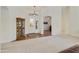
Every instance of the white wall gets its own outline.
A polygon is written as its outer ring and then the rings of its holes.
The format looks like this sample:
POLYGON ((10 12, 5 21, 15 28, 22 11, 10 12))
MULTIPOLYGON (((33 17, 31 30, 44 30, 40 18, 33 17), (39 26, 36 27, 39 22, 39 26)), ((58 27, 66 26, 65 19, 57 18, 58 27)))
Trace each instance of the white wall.
POLYGON ((2 21, 2 35, 3 37, 2 42, 5 41, 5 43, 7 39, 8 41, 9 37, 8 38, 9 35, 9 30, 10 32, 9 27, 10 29, 9 24, 10 26, 9 21, 9 15, 8 8, 6 7, 2 7, 1 11, 2 21))
POLYGON ((0 42, 2 38, 2 32, 1 34, 2 30, 2 28, 1 24, 2 26, 1 21, 1 6, 0 9, 0 42))
MULTIPOLYGON (((0 42, 2 39, 2 32, 1 34, 2 30, 1 24, 2 26, 1 21, 1 6, 0 9, 0 42)), ((0 43, 0 53, 1 51, 1 41, 0 43)))
POLYGON ((70 7, 63 7, 62 10, 62 34, 68 34, 69 32, 69 25, 70 21, 69 23, 70 17, 70 7))
POLYGON ((16 33, 15 31, 16 29, 15 30, 16 26, 15 28, 16 22, 15 20, 17 19, 13 16, 13 13, 16 13, 12 11, 13 9, 11 7, 11 9, 7 7, 2 6, 1 9, 1 25, 2 29, 1 33, 2 39, 0 41, 2 43, 8 42, 12 41, 16 39, 16 33))
MULTIPOLYGON (((29 24, 29 13, 33 13, 32 7, 22 7, 16 6, 18 7, 14 7, 15 11, 13 9, 14 13, 13 15, 14 15, 16 19, 17 15, 19 17, 25 18, 25 34, 32 33, 34 33, 36 31, 34 27, 30 27, 29 24), (15 12, 16 10, 16 14, 15 12)), ((40 30, 42 26, 39 25, 43 23, 41 21, 40 23, 41 20, 42 19, 39 20, 38 25, 38 32, 42 31, 40 30)), ((39 15, 40 19, 41 18, 40 16, 40 12, 39 15)), ((12 10, 11 9, 11 11, 12 11, 12 10)))
POLYGON ((1 41, 0 42, 3 42, 4 40, 5 37, 7 40, 6 35, 8 34, 5 34, 7 30, 6 28, 7 24, 6 25, 5 20, 7 20, 7 19, 6 15, 7 17, 6 10, 4 7, 1 7, 1 16, 0 14, 1 18, 1 31, 0 29, 1 33, 0 31, 1 35, 1 40, 0 38, 1 41), (4 16, 5 16, 5 17, 4 18, 4 16))
MULTIPOLYGON (((1 28, 2 29, 2 31, 0 29, 1 37, 0 37, 0 41, 1 43, 9 42, 14 40, 16 40, 16 18, 17 16, 25 18, 26 21, 25 21, 25 25, 26 27, 25 28, 26 30, 25 30, 25 34, 27 34, 30 33, 30 31, 32 31, 32 32, 36 30, 31 29, 31 30, 29 31, 29 29, 28 29, 28 23, 27 20, 29 20, 28 15, 29 13, 34 12, 31 9, 29 10, 29 7, 26 8, 24 7, 10 7, 10 6, 9 7, 5 7, 3 6, 3 7, 1 7, 1 17, 2 19, 0 19, 1 23, 0 24, 1 24, 0 26, 3 27, 1 28), (28 8, 28 9, 27 9, 28 8)), ((39 23, 39 25, 37 26, 42 27, 42 26, 39 26, 42 22, 39 23)), ((41 19, 41 18, 40 18, 41 19)), ((41 20, 40 21, 41 21, 41 20)), ((41 28, 40 28, 41 29, 41 28)))
POLYGON ((55 7, 53 8, 54 12, 54 13, 52 17, 53 17, 52 20, 53 24, 52 22, 52 34, 55 35, 60 35, 61 33, 61 13, 62 7, 55 7))
MULTIPOLYGON (((26 22, 25 20, 25 27, 26 25, 25 29, 26 27, 25 34, 29 33, 28 24, 27 25, 28 21, 27 23, 28 19, 29 21, 28 14, 33 12, 32 9, 32 7, 23 7, 17 6, 19 7, 14 7, 10 6, 12 7, 8 6, 10 7, 2 7, 2 16, 1 14, 2 18, 2 22, 1 20, 2 24, 1 24, 3 28, 1 29, 3 30, 2 33, 3 33, 2 42, 9 42, 15 40, 16 40, 16 17, 19 16, 25 18, 26 22)), ((43 7, 36 8, 38 9, 35 11, 39 11, 39 16, 40 18, 38 26, 39 26, 38 32, 41 32, 43 34, 44 27, 43 22, 44 17, 47 16, 51 16, 52 18, 51 22, 52 26, 52 35, 57 35, 61 33, 61 11, 62 7, 52 7, 48 6, 48 7, 45 6, 43 7)), ((36 30, 31 30, 34 31, 36 30)))
POLYGON ((63 19, 62 24, 63 22, 62 26, 63 24, 62 30, 63 28, 63 34, 65 34, 73 36, 79 37, 79 25, 78 27, 79 23, 79 7, 64 7, 63 12, 63 19))
MULTIPOLYGON (((49 7, 44 6, 43 7, 39 7, 37 10, 39 11, 40 20, 39 21, 39 25, 38 25, 40 30, 37 31, 41 31, 42 34, 44 29, 43 20, 45 16, 51 16, 52 18, 52 22, 51 20, 52 26, 52 35, 57 35, 61 34, 61 30, 63 34, 66 34, 79 37, 79 25, 78 27, 79 23, 79 7, 51 7, 47 6, 49 7)), ((29 13, 33 12, 31 8, 32 7, 0 7, 0 43, 9 42, 15 40, 16 40, 16 17, 18 16, 22 17, 26 19, 26 25, 25 23, 26 28, 25 32, 26 34, 30 32, 29 31, 27 23, 28 23, 27 20, 29 20, 28 15, 29 13)))
MULTIPOLYGON (((43 33, 43 30, 44 30, 43 20, 45 16, 51 16, 52 17, 51 23, 54 26, 52 28, 53 31, 52 31, 52 35, 57 35, 61 33, 61 9, 63 8, 61 6, 60 7, 43 6, 43 7, 38 7, 36 8, 36 12, 38 12, 40 19, 39 19, 39 24, 38 27, 39 27, 38 32, 40 32, 43 33)), ((17 12, 16 12, 16 16, 21 16, 24 17, 26 19, 26 23, 25 26, 26 26, 26 30, 25 31, 26 34, 28 34, 31 31, 31 32, 34 32, 35 30, 31 29, 31 30, 28 28, 29 26, 28 26, 28 22, 27 21, 29 20, 29 16, 28 15, 29 13, 33 13, 32 7, 15 7, 15 8, 17 12), (29 30, 30 30, 30 31, 29 30)))
POLYGON ((3 29, 2 20, 2 8, 1 10, 2 7, 0 5, 0 45, 3 39, 3 32, 2 29, 3 31, 2 27, 3 29))
POLYGON ((69 33, 70 35, 79 37, 79 7, 70 7, 70 11, 71 15, 70 13, 71 17, 70 15, 69 26, 69 33))
POLYGON ((15 7, 8 7, 9 11, 9 37, 10 35, 9 41, 17 40, 16 39, 16 15, 15 17, 16 13, 15 7))
POLYGON ((0 45, 0 53, 1 51, 2 46, 1 48, 1 42, 0 45))
POLYGON ((59 35, 61 32, 61 13, 62 7, 60 5, 59 7, 55 6, 51 7, 53 6, 46 6, 42 7, 41 15, 43 16, 41 17, 50 16, 52 17, 51 21, 52 27, 52 35, 59 35))
MULTIPOLYGON (((43 25, 43 20, 45 16, 51 16, 52 17, 52 21, 51 22, 53 22, 53 23, 51 23, 54 26, 52 27, 53 29, 52 29, 53 30, 52 33, 53 35, 60 34, 60 30, 61 30, 61 23, 60 22, 61 22, 61 9, 62 7, 50 7, 49 5, 48 7, 43 6, 43 7, 39 7, 39 8, 37 8, 37 10, 35 10, 39 12, 39 17, 40 17, 40 20, 39 20, 39 25, 38 25, 39 29, 38 29, 38 32, 42 32, 42 34, 44 29, 43 28, 44 28, 44 25, 43 25)), ((29 13, 33 13, 32 7, 15 7, 15 10, 16 10, 16 14, 15 14, 15 11, 14 13, 16 16, 21 16, 21 17, 24 17, 26 19, 26 24, 25 25, 27 26, 25 28, 27 29, 25 30, 25 34, 28 34, 29 32, 35 32, 35 30, 32 29, 30 30, 30 28, 29 29, 28 22, 27 21, 29 20, 29 17, 28 16, 29 13)), ((13 11, 14 11, 14 10, 13 11)))

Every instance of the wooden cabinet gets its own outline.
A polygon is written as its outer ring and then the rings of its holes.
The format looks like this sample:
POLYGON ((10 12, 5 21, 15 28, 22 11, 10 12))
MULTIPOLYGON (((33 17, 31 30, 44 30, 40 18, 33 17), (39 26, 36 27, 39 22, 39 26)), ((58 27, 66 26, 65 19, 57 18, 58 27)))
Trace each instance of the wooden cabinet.
POLYGON ((25 19, 21 18, 16 18, 16 35, 17 39, 15 40, 21 40, 25 39, 25 19))

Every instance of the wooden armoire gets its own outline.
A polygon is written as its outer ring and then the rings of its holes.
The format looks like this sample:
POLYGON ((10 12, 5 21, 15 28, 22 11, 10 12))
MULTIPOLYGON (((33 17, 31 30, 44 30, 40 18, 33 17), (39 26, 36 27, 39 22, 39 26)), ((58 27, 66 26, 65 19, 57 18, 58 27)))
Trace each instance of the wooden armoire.
POLYGON ((25 19, 23 18, 16 18, 16 40, 21 40, 25 39, 25 19))

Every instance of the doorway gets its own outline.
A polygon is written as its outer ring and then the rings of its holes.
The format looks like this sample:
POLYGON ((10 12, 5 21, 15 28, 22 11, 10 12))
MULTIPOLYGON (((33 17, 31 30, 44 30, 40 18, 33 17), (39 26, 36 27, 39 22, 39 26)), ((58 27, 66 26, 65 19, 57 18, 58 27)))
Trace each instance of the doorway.
POLYGON ((44 27, 44 35, 46 36, 50 36, 52 31, 51 28, 51 21, 52 17, 50 16, 45 16, 44 19, 44 23, 43 21, 44 27))
POLYGON ((23 18, 16 18, 16 40, 21 40, 25 39, 25 19, 23 18))

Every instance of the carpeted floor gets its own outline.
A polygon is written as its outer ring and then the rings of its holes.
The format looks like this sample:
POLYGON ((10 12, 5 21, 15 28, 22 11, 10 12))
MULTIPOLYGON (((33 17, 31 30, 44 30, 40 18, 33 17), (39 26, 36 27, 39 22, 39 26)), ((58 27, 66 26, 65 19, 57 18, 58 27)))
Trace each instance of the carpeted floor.
POLYGON ((76 46, 71 47, 60 52, 61 53, 79 53, 79 45, 74 45, 76 46))

